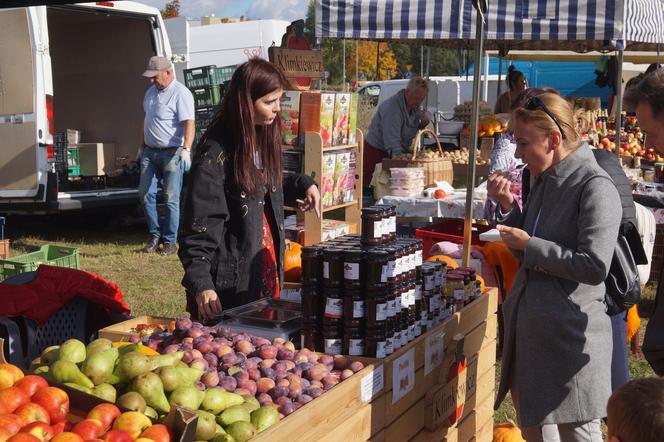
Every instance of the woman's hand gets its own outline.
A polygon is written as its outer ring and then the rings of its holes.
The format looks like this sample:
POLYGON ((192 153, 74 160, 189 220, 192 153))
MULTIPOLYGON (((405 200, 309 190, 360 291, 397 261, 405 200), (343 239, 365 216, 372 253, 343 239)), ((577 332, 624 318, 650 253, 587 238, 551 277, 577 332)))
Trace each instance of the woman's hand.
POLYGON ((511 188, 512 182, 509 173, 500 171, 496 171, 490 176, 487 183, 487 189, 488 195, 499 203, 504 213, 512 209, 514 198, 513 194, 511 192, 511 188))
POLYGON ((201 320, 212 320, 222 312, 222 306, 217 294, 214 290, 204 290, 204 291, 196 295, 195 299, 198 307, 198 315, 201 320))
POLYGON ((500 232, 501 239, 507 246, 515 250, 524 251, 531 237, 527 232, 521 229, 510 227, 503 225, 498 225, 496 229, 500 232))
POLYGON ((307 189, 304 200, 298 199, 296 201, 300 210, 305 211, 314 210, 318 217, 320 217, 320 211, 319 207, 320 203, 320 194, 317 185, 312 185, 307 189))

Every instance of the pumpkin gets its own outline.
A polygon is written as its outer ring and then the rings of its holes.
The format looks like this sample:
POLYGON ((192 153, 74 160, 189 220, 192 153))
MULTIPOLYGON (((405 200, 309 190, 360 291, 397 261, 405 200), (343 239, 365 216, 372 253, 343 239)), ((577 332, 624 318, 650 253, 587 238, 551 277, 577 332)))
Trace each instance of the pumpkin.
POLYGON ((517 426, 510 422, 495 425, 493 432, 493 442, 526 442, 522 435, 521 430, 517 426))
MULTIPOLYGON (((139 349, 142 354, 150 356, 159 355, 159 353, 151 348, 141 344, 139 344, 139 349)), ((113 342, 112 345, 113 347, 118 348, 123 347, 129 345, 134 345, 130 342, 124 341, 120 341, 116 342, 113 342)))
POLYGON ((427 262, 432 262, 439 261, 444 262, 446 263, 448 268, 454 268, 452 269, 458 268, 458 265, 456 261, 448 256, 444 255, 433 255, 433 256, 428 257, 427 262))
POLYGON ((285 245, 284 262, 284 279, 288 282, 300 282, 301 278, 301 244, 293 242, 287 240, 285 245))

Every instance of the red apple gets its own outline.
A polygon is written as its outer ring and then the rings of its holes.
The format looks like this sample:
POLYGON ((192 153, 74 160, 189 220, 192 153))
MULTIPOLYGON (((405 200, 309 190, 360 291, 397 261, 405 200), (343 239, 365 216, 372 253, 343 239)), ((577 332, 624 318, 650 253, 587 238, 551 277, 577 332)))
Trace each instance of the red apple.
POLYGON ((28 394, 20 388, 16 387, 9 387, 0 390, 0 404, 5 408, 7 412, 12 413, 21 406, 30 402, 30 398, 28 394))
POLYGON ((53 431, 53 436, 54 436, 66 431, 70 431, 70 430, 72 426, 71 422, 65 420, 52 425, 51 426, 51 427, 53 431))
POLYGON ((23 418, 15 414, 0 414, 0 428, 3 428, 9 431, 12 435, 18 433, 21 428, 25 425, 23 418))
POLYGON ((16 382, 23 378, 24 376, 23 372, 17 367, 11 364, 5 363, 0 363, 0 388, 5 388, 13 386, 16 382))
POLYGON ((0 427, 0 442, 6 442, 13 434, 8 430, 4 428, 0 427))
POLYGON ((129 434, 124 431, 118 430, 113 430, 104 434, 101 438, 104 442, 133 442, 132 438, 129 434))
POLYGON ((20 431, 22 433, 29 433, 36 437, 42 441, 48 441, 54 436, 52 427, 50 425, 43 422, 33 422, 23 427, 20 431))
POLYGON ((14 413, 22 418, 26 425, 33 422, 44 422, 50 425, 50 417, 48 412, 45 408, 38 404, 30 402, 19 407, 14 413))
POLYGON ((103 431, 102 424, 99 420, 93 419, 85 419, 75 424, 72 428, 71 432, 75 433, 82 437, 85 441, 97 438, 101 435, 103 431))
POLYGON ((163 424, 155 424, 146 429, 141 435, 141 438, 147 438, 151 439, 156 442, 171 442, 171 435, 169 429, 163 424))
POLYGON ((9 438, 6 442, 42 442, 37 437, 29 433, 17 433, 9 438))
POLYGON ((49 386, 48 382, 43 377, 35 375, 28 375, 16 382, 15 386, 22 389, 28 396, 32 397, 36 391, 40 388, 49 386))
POLYGON ((51 438, 51 442, 84 442, 82 438, 78 435, 72 432, 63 432, 51 438))
POLYGON ((124 431, 130 435, 133 439, 137 439, 141 434, 145 430, 153 424, 148 417, 139 412, 133 411, 129 411, 121 414, 113 423, 113 429, 124 431))
POLYGON ((119 408, 113 404, 107 403, 109 404, 101 404, 96 406, 88 413, 87 418, 90 419, 95 419, 101 422, 102 424, 103 431, 107 431, 110 427, 114 420, 122 414, 119 408))
POLYGON ((55 387, 46 387, 38 390, 31 398, 32 402, 41 405, 48 413, 52 423, 56 423, 65 419, 70 407, 69 398, 66 392, 59 388, 55 387))

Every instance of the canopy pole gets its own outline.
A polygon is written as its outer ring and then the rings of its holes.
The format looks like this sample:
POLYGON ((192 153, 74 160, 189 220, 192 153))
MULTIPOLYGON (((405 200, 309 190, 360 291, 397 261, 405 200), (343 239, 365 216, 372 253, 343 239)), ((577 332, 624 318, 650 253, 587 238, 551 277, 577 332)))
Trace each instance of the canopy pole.
POLYGON ((426 76, 427 80, 429 78, 430 70, 431 53, 431 49, 430 46, 427 46, 427 53, 426 72, 426 76))
POLYGON ((488 53, 486 53, 485 56, 484 76, 483 93, 483 101, 488 101, 489 76, 489 70, 490 58, 488 53))
POLYGON ((355 40, 355 79, 356 89, 359 81, 359 40, 355 40))
POLYGON ((423 77, 424 77, 424 47, 422 44, 421 48, 420 61, 420 76, 423 77))
POLYGON ((616 136, 615 140, 616 148, 615 152, 618 157, 620 156, 620 148, 622 124, 622 105, 623 87, 622 83, 623 69, 624 51, 622 48, 618 50, 617 59, 618 64, 616 78, 617 85, 616 96, 616 104, 614 107, 616 110, 615 120, 616 128, 616 136))
POLYGON ((346 40, 344 38, 342 41, 342 59, 343 57, 342 66, 342 91, 345 92, 347 91, 346 86, 346 43, 345 45, 346 40))
POLYGON ((476 0, 475 5, 477 10, 476 19, 476 29, 475 66, 473 74, 473 103, 471 115, 471 119, 469 149, 466 201, 464 223, 464 235, 462 263, 464 267, 468 266, 470 262, 470 253, 472 232, 473 204, 473 198, 476 168, 476 150, 478 143, 479 105, 481 82, 481 66, 483 54, 484 20, 484 15, 488 9, 488 0, 476 0))
POLYGON ((497 98, 499 98, 501 94, 502 90, 502 80, 503 60, 502 51, 499 51, 499 66, 498 75, 497 94, 497 98))

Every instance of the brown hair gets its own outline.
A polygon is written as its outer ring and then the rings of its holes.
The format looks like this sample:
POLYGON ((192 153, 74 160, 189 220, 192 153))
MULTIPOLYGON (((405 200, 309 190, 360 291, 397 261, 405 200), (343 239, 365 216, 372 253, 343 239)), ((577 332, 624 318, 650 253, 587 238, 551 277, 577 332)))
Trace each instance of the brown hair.
POLYGON ((660 442, 664 434, 664 379, 651 377, 633 380, 624 385, 614 392, 610 398, 607 407, 608 417, 607 421, 609 437, 613 436, 619 438, 621 442, 660 442))
POLYGON ((240 189, 248 193, 256 192, 262 184, 273 186, 281 186, 281 139, 279 114, 270 126, 256 125, 254 113, 254 102, 260 98, 279 89, 288 87, 288 81, 281 70, 273 64, 263 59, 253 58, 238 67, 232 77, 218 111, 201 141, 201 145, 209 136, 225 141, 233 151, 233 163, 234 181, 240 189), (259 154, 264 173, 262 179, 255 164, 255 154, 259 154))
MULTIPOLYGON (((560 125, 566 146, 569 150, 577 147, 577 142, 579 137, 576 129, 577 123, 572 106, 563 98, 558 93, 546 92, 534 96, 538 97, 544 104, 552 115, 553 114, 560 125)), ((540 109, 528 110, 523 107, 518 107, 512 113, 510 125, 513 131, 513 122, 517 120, 530 123, 546 135, 553 131, 559 131, 558 127, 550 116, 540 109)))
POLYGON ((514 89, 514 85, 523 78, 525 81, 525 76, 522 72, 517 70, 514 65, 510 65, 508 69, 508 73, 506 79, 509 89, 514 89))
POLYGON ((530 98, 540 95, 544 93, 553 93, 560 96, 560 92, 553 88, 549 87, 542 87, 540 88, 528 88, 524 90, 513 100, 512 105, 512 109, 523 106, 530 98))
POLYGON ((642 78, 638 83, 628 88, 625 93, 624 100, 625 109, 629 111, 634 111, 641 102, 645 102, 651 106, 654 116, 661 117, 664 113, 664 69, 656 69, 642 78))

